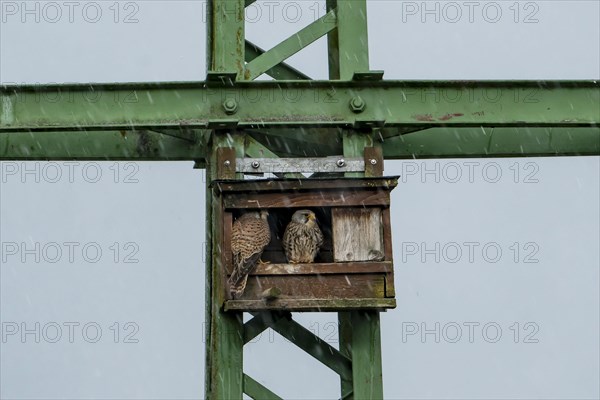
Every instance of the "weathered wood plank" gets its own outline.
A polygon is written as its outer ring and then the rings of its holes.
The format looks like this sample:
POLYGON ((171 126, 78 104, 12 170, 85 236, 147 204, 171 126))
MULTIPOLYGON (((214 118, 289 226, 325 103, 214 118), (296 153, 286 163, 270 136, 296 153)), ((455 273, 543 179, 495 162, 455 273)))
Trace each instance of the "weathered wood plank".
POLYGON ((264 290, 262 294, 261 295, 262 298, 268 301, 273 300, 277 298, 281 295, 281 291, 279 288, 275 287, 271 287, 269 288, 264 290))
POLYGON ((226 300, 224 307, 225 311, 230 311, 234 310, 241 311, 266 311, 274 308, 283 309, 290 311, 301 311, 305 312, 312 311, 328 311, 351 310, 362 310, 366 309, 377 310, 391 309, 396 307, 396 299, 379 298, 349 299, 339 298, 341 299, 278 299, 272 302, 267 302, 263 300, 226 300))
POLYGON ((334 260, 336 262, 361 261, 379 261, 384 259, 382 219, 382 213, 380 208, 332 208, 332 221, 334 260))
POLYGON ((383 239, 385 260, 390 262, 393 258, 393 250, 392 237, 391 222, 390 207, 386 207, 382 209, 382 223, 384 232, 383 233, 383 239))
POLYGON ((359 262, 337 263, 323 263, 301 264, 263 264, 258 266, 250 275, 258 276, 275 275, 311 275, 334 274, 346 274, 377 273, 387 273, 391 272, 392 262, 383 261, 381 262, 359 262))
MULTIPOLYGON (((384 252, 386 261, 392 261, 393 259, 392 231, 391 226, 391 214, 390 209, 391 208, 387 207, 382 210, 382 214, 384 234, 384 252)), ((392 266, 389 272, 386 276, 386 297, 395 297, 394 271, 392 266)))
POLYGON ((348 299, 359 298, 385 298, 385 279, 384 274, 355 274, 353 275, 315 275, 259 276, 250 276, 243 295, 239 300, 258 300, 263 299, 262 294, 265 289, 276 288, 282 292, 277 299, 308 299, 331 298, 344 298, 348 299))
POLYGON ((374 189, 379 188, 390 191, 397 186, 399 176, 391 176, 389 177, 349 178, 333 178, 289 179, 266 179, 231 181, 217 181, 212 183, 217 190, 224 193, 235 192, 269 191, 273 192, 290 191, 302 191, 320 189, 374 189))
POLYGON ((232 227, 233 223, 233 215, 229 212, 224 212, 222 225, 223 231, 222 253, 222 257, 224 264, 224 268, 228 276, 233 272, 233 256, 231 248, 232 227))
POLYGON ((234 195, 230 194, 224 195, 224 204, 226 209, 242 209, 273 208, 328 207, 341 207, 388 206, 390 203, 389 191, 379 190, 367 190, 357 191, 350 189, 334 191, 329 190, 306 192, 294 192, 282 194, 276 193, 243 193, 234 195))

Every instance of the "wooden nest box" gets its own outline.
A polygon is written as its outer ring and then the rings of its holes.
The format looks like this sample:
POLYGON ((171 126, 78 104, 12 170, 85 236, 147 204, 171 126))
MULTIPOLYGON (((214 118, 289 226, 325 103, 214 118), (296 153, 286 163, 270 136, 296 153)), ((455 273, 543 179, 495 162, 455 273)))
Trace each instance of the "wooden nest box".
POLYGON ((225 283, 223 288, 224 310, 250 311, 283 309, 293 311, 335 311, 355 309, 383 309, 395 307, 390 212, 390 192, 397 184, 397 177, 377 177, 372 178, 282 179, 241 180, 221 180, 213 182, 213 189, 219 201, 215 216, 223 223, 217 234, 221 250, 217 258, 217 266, 223 274, 222 282, 226 282, 232 271, 231 233, 233 221, 245 211, 261 209, 270 211, 268 220, 271 232, 271 241, 261 257, 267 264, 259 264, 249 276, 245 291, 240 298, 233 300, 225 283), (308 209, 314 211, 324 236, 324 243, 314 262, 305 264, 288 264, 281 242, 284 231, 294 212, 301 209, 308 209))

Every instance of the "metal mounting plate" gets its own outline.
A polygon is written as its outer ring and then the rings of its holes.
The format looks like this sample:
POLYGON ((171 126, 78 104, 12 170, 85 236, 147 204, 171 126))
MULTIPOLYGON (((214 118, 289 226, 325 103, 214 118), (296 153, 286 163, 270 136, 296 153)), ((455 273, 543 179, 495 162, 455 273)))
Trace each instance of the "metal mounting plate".
POLYGON ((346 158, 342 156, 331 156, 333 157, 309 158, 245 158, 236 160, 236 172, 247 173, 291 173, 302 172, 306 173, 363 172, 365 169, 365 162, 363 158, 346 158))

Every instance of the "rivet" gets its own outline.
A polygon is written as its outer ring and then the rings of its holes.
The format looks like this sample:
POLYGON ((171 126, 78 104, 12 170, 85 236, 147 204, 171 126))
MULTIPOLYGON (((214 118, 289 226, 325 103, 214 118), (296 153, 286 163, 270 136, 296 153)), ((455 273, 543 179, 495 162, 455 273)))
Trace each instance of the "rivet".
POLYGON ((341 168, 342 167, 344 167, 346 163, 344 159, 339 159, 336 164, 337 164, 337 166, 341 168))
POLYGON ((370 161, 371 165, 375 165, 377 164, 377 160, 375 159, 370 159, 370 161))
POLYGON ((252 168, 257 169, 260 167, 260 163, 257 161, 253 161, 251 164, 252 168))
POLYGON ((224 163, 225 166, 228 167, 232 164, 231 163, 230 160, 225 160, 224 163))

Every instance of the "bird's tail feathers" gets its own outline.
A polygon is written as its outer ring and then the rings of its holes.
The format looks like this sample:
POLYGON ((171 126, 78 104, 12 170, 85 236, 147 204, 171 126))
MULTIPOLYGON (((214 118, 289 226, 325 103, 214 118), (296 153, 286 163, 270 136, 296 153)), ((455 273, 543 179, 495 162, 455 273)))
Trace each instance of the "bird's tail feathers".
POLYGON ((231 276, 228 281, 231 295, 233 299, 237 299, 237 298, 241 297, 245 289, 247 282, 248 276, 247 274, 242 276, 234 273, 231 276))

